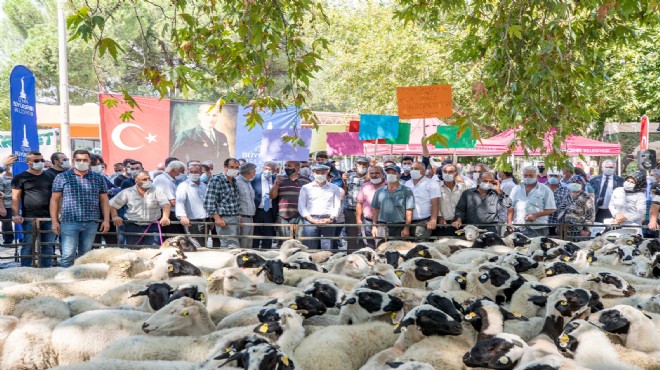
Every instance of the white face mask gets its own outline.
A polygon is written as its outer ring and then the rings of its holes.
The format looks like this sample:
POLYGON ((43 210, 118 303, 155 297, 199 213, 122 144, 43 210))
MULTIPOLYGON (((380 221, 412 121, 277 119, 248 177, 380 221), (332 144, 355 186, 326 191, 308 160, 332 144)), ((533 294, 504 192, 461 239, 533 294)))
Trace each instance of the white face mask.
POLYGON ((603 174, 607 176, 610 176, 614 174, 614 168, 604 168, 603 170, 603 174))
POLYGON ((226 176, 231 177, 236 177, 239 173, 239 169, 227 169, 226 176))
POLYGON ((74 164, 76 169, 79 171, 87 171, 89 168, 89 163, 87 162, 75 162, 74 164))
POLYGON ((370 181, 371 183, 376 185, 381 183, 383 179, 381 178, 371 178, 370 181))
POLYGON ((523 178, 523 183, 526 185, 532 185, 536 183, 537 181, 537 179, 535 178, 523 178))
POLYGON ((189 173, 188 178, 192 180, 190 181, 196 182, 200 180, 201 174, 190 174, 189 173))
POLYGON ((272 175, 272 172, 269 170, 265 170, 262 172, 262 176, 264 177, 268 177, 272 175))
POLYGON ((91 171, 99 174, 103 173, 103 169, 102 165, 91 166, 91 171))
POLYGON ((411 166, 409 165, 402 165, 402 171, 406 172, 410 172, 411 170, 411 166))
POLYGON ((416 180, 420 179, 423 175, 422 175, 421 171, 417 170, 412 170, 411 169, 410 174, 412 178, 412 179, 416 180))
POLYGON ((66 161, 64 161, 61 165, 62 168, 66 170, 70 168, 71 167, 70 162, 66 161))
POLYGON ((315 174, 314 177, 315 181, 319 183, 325 183, 327 180, 327 176, 324 174, 315 174))
POLYGON ((185 173, 181 173, 175 177, 175 180, 179 180, 180 181, 186 178, 186 177, 185 173))
POLYGON ((443 174, 442 177, 444 182, 454 182, 455 178, 454 179, 454 175, 447 174, 443 174))
POLYGON ((363 167, 357 167, 356 170, 357 173, 361 175, 363 175, 367 173, 367 168, 363 167))
POLYGON ((398 178, 397 174, 387 174, 386 177, 388 183, 395 183, 399 181, 398 178))
POLYGON ((154 184, 150 181, 148 181, 144 183, 140 186, 144 189, 150 189, 153 185, 154 184))
POLYGON ((635 184, 625 181, 623 185, 624 190, 628 191, 632 191, 635 187, 635 184))
POLYGON ((310 175, 310 169, 307 167, 302 167, 300 171, 300 175, 303 177, 309 177, 310 175))
POLYGON ((44 166, 44 162, 36 162, 31 165, 32 170, 36 171, 40 171, 43 170, 44 166))
POLYGON ((474 181, 478 181, 480 176, 480 173, 474 173, 472 174, 472 178, 474 181))
POLYGON ((480 182, 479 187, 483 190, 489 190, 493 189, 493 185, 489 183, 480 182))

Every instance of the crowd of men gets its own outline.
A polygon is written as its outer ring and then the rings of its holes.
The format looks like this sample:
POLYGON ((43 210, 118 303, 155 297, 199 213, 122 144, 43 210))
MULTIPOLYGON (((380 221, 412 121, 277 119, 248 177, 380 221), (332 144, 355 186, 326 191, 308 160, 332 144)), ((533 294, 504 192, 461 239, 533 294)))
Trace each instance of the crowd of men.
MULTIPOLYGON (((107 244, 156 245, 162 242, 162 234, 187 234, 202 247, 207 245, 208 231, 219 236, 212 239, 210 247, 275 248, 293 232, 299 234, 309 248, 338 249, 345 240, 349 249, 373 246, 385 238, 407 238, 427 239, 433 236, 454 236, 457 229, 469 223, 499 234, 517 231, 529 236, 557 235, 555 224, 569 224, 569 234, 579 237, 589 236, 593 222, 623 225, 638 225, 646 222, 649 189, 655 182, 655 172, 648 182, 644 172, 636 172, 624 178, 615 175, 614 161, 603 161, 600 175, 589 177, 580 167, 546 168, 542 162, 524 166, 520 183, 511 172, 493 172, 485 164, 465 165, 446 160, 435 169, 426 155, 417 161, 411 156, 378 160, 365 157, 356 158, 350 170, 342 172, 326 152, 319 152, 309 161, 285 161, 282 169, 276 162, 265 162, 260 168, 242 159, 228 158, 214 176, 214 162, 192 160, 185 163, 172 156, 148 172, 138 160, 128 159, 114 165, 113 174, 107 174, 103 157, 78 149, 70 159, 65 153, 54 153, 48 162, 39 152, 30 152, 27 157, 28 170, 13 176, 11 169, 16 156, 5 158, 2 168, 3 205, 0 209, 3 231, 12 231, 12 223, 23 229, 21 256, 31 255, 33 218, 46 218, 50 221, 40 221, 42 254, 52 256, 54 242, 58 237, 62 246, 60 265, 67 267, 102 240, 107 244)), ((660 199, 658 195, 650 208, 649 229, 656 230, 660 199)), ((53 257, 43 257, 40 266, 51 266, 53 257)), ((3 243, 13 243, 13 234, 4 234, 3 243)), ((21 258, 22 266, 31 266, 31 258, 21 258)))

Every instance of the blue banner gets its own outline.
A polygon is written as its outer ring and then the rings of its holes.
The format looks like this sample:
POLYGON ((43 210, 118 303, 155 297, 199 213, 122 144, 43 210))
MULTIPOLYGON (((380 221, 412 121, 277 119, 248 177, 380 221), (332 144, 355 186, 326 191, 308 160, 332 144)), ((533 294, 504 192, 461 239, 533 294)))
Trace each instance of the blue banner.
MULTIPOLYGON (((238 110, 238 118, 236 128, 236 133, 235 156, 238 159, 243 158, 249 162, 255 164, 259 169, 264 164, 260 154, 264 130, 281 129, 289 128, 294 124, 300 124, 300 118, 295 107, 290 107, 286 110, 278 111, 274 113, 267 112, 261 113, 264 121, 263 127, 257 125, 250 130, 245 125, 246 115, 251 108, 240 107, 238 110)), ((309 147, 309 142, 305 142, 309 147)))
POLYGON ((12 153, 18 156, 18 160, 13 166, 13 173, 15 175, 28 169, 26 158, 28 151, 39 151, 37 125, 35 88, 35 78, 33 73, 27 68, 21 65, 14 67, 10 75, 11 124, 12 146, 12 153))
POLYGON ((360 115, 359 139, 362 140, 389 139, 396 139, 399 131, 399 116, 381 115, 360 115))
POLYGON ((291 143, 286 143, 282 140, 283 136, 294 136, 294 130, 290 128, 286 129, 282 129, 264 130, 261 144, 260 157, 261 161, 308 161, 309 157, 311 139, 312 135, 312 129, 304 128, 298 129, 297 133, 304 143, 304 147, 299 145, 294 147, 291 143))

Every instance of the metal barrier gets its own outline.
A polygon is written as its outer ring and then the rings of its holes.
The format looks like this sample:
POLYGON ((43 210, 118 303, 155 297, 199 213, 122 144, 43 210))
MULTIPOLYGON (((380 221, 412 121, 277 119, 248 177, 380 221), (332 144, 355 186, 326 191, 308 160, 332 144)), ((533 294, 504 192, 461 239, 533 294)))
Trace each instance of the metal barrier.
MULTIPOLYGON (((412 241, 428 241, 449 238, 458 238, 458 236, 442 236, 416 237, 413 230, 418 226, 426 227, 425 223, 405 225, 398 224, 315 224, 243 223, 238 225, 248 226, 285 227, 289 228, 289 235, 267 237, 275 242, 296 239, 302 242, 316 240, 364 240, 370 237, 364 235, 352 236, 344 236, 340 235, 312 237, 300 235, 299 228, 309 227, 330 228, 359 228, 358 233, 362 234, 360 228, 376 226, 380 228, 387 227, 406 226, 410 228, 412 234, 408 237, 392 236, 387 235, 371 236, 370 239, 377 239, 379 243, 393 240, 412 241)), ((54 251, 61 248, 61 243, 57 240, 52 243, 45 243, 41 241, 41 234, 52 233, 52 230, 42 230, 41 226, 42 222, 51 221, 47 218, 32 218, 25 221, 32 221, 33 228, 28 231, 22 231, 0 232, 4 235, 9 234, 14 234, 14 243, 1 245, 5 248, 13 248, 15 251, 13 256, 0 256, 0 260, 31 258, 33 267, 40 267, 40 259, 44 257, 58 260, 61 256, 57 254, 41 254, 43 245, 54 245, 54 251), (18 235, 30 233, 32 241, 29 245, 23 242, 18 235), (22 255, 19 248, 26 246, 31 248, 30 254, 22 255)), ((582 228, 605 227, 609 229, 627 228, 632 227, 649 231, 647 225, 632 225, 570 224, 534 224, 534 226, 551 227, 556 228, 556 233, 548 236, 555 238, 572 241, 591 239, 591 236, 585 236, 573 235, 571 228, 582 228)), ((191 224, 204 226, 204 234, 184 234, 194 238, 211 238, 212 240, 245 238, 252 239, 266 239, 261 235, 217 235, 210 232, 216 225, 212 222, 194 222, 191 224)), ((131 232, 117 231, 118 232, 97 233, 97 237, 110 236, 162 236, 164 240, 181 234, 131 232)), ((155 246, 99 243, 94 243, 92 248, 115 247, 133 249, 151 248, 155 246)), ((530 224, 474 224, 478 227, 494 227, 499 231, 506 227, 526 227, 530 224)), ((447 224, 439 224, 435 227, 456 230, 454 226, 447 224)), ((139 225, 148 226, 150 222, 135 222, 139 225)), ((172 221, 171 224, 182 224, 177 221, 172 221)), ((347 249, 351 251, 356 249, 347 249)))

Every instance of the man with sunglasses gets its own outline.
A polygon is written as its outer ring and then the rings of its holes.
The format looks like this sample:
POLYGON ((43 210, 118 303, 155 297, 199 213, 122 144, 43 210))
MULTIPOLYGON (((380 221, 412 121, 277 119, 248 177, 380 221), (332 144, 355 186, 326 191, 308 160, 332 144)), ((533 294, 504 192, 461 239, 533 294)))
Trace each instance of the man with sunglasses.
POLYGON ((491 172, 483 172, 477 179, 477 184, 476 188, 467 190, 462 193, 456 208, 454 221, 452 224, 457 230, 464 224, 473 224, 478 225, 480 229, 484 229, 488 231, 497 232, 495 225, 498 221, 499 208, 510 208, 512 204, 511 199, 501 190, 499 182, 491 172), (494 226, 487 226, 492 223, 494 226))
MULTIPOLYGON (((54 176, 44 171, 45 160, 40 152, 30 151, 25 159, 29 167, 28 170, 14 176, 12 180, 12 221, 16 224, 22 224, 24 232, 24 245, 20 249, 21 256, 30 256, 32 252, 32 218, 50 218, 49 207, 54 176), (22 204, 21 214, 18 210, 22 204)), ((43 255, 53 255, 55 236, 51 231, 51 221, 40 221, 41 253, 43 255)), ((40 267, 52 267, 52 257, 41 257, 40 267)), ((32 258, 21 258, 21 266, 27 267, 32 266, 32 258)))

